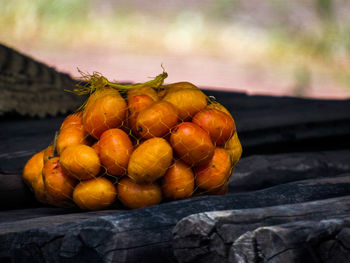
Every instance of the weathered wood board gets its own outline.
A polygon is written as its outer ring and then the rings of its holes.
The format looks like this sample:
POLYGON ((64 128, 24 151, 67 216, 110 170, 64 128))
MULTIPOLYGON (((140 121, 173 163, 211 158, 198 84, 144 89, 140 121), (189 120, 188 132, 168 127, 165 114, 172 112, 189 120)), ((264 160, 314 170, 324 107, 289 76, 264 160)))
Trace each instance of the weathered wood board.
MULTIPOLYGON (((79 261, 90 262, 174 262, 174 257, 172 247, 172 231, 176 223, 181 219, 189 215, 202 212, 263 207, 304 202, 348 195, 350 194, 350 176, 336 178, 311 180, 294 182, 273 187, 258 191, 238 194, 228 194, 224 196, 213 196, 201 197, 158 205, 142 209, 127 211, 110 211, 108 216, 98 216, 98 214, 76 213, 52 216, 43 216, 22 220, 9 217, 6 222, 0 223, 0 260, 12 258, 17 262, 75 262, 79 261)), ((350 207, 346 205, 342 208, 336 205, 340 199, 335 199, 331 201, 318 201, 318 207, 323 208, 330 206, 335 213, 350 207)), ((350 202, 348 196, 343 198, 346 202, 350 202)))
POLYGON ((345 197, 305 203, 250 209, 209 212, 192 215, 181 220, 174 229, 174 240, 173 244, 174 252, 178 262, 240 262, 244 263, 257 262, 344 262, 348 262, 350 255, 348 234, 350 225, 349 208, 350 196, 345 197))

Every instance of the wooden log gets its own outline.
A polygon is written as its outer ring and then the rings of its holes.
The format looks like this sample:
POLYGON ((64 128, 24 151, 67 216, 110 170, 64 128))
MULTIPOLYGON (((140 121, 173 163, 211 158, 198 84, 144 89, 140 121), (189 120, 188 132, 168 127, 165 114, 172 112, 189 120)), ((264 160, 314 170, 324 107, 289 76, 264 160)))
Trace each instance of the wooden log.
MULTIPOLYGON (((230 194, 223 196, 207 196, 172 202, 137 210, 127 211, 110 211, 110 215, 101 217, 96 214, 90 217, 87 213, 79 213, 51 216, 45 216, 21 220, 21 217, 8 217, 7 221, 0 223, 0 258, 11 259, 16 262, 40 261, 51 262, 75 262, 79 261, 108 262, 173 262, 174 258, 172 250, 172 230, 176 223, 181 219, 192 214, 210 211, 216 211, 232 209, 244 209, 302 202, 347 195, 350 193, 350 176, 327 179, 301 181, 277 186, 254 192, 235 194, 230 194)), ((340 204, 344 202, 350 203, 350 196, 331 200, 317 202, 320 214, 325 215, 324 211, 331 206, 335 214, 350 207, 342 208, 340 204)), ((272 222, 273 218, 263 218, 266 222, 272 222)), ((241 223, 239 227, 243 232, 245 224, 241 223)), ((317 212, 308 214, 312 217, 317 212)), ((205 223, 199 227, 205 227, 205 223)))
MULTIPOLYGON (((334 236, 342 230, 348 232, 347 228, 350 223, 349 212, 350 196, 337 198, 311 202, 261 208, 223 211, 218 211, 195 214, 185 218, 178 222, 173 231, 173 242, 174 254, 178 262, 278 262, 334 262, 332 261, 312 261, 312 255, 320 256, 319 245, 334 239, 334 236)), ((349 256, 350 250, 348 250, 345 256, 349 256)), ((329 246, 327 251, 332 252, 329 246)))
MULTIPOLYGON (((69 219, 70 221, 73 217, 74 220, 85 219, 92 217, 102 216, 120 212, 125 212, 125 209, 120 206, 111 206, 109 210, 89 211, 85 211, 79 210, 75 208, 61 208, 50 206, 44 207, 40 207, 21 209, 17 209, 0 211, 0 224, 4 223, 9 223, 19 221, 23 221, 36 218, 42 218, 44 217, 53 219, 49 219, 54 222, 56 216, 60 217, 61 215, 65 215, 70 214, 69 219)), ((64 222, 55 222, 60 224, 64 222)))
POLYGON ((343 150, 339 151, 315 152, 299 153, 295 153, 268 155, 256 155, 247 157, 240 160, 234 171, 229 183, 229 192, 236 192, 249 191, 261 189, 275 185, 295 181, 316 178, 331 177, 350 172, 350 150, 343 150))
POLYGON ((244 263, 264 261, 265 262, 283 263, 292 262, 323 262, 327 263, 338 262, 348 262, 350 257, 350 245, 349 241, 350 227, 350 217, 346 214, 341 216, 339 215, 330 219, 325 219, 317 221, 299 221, 271 226, 259 227, 252 231, 248 231, 235 240, 229 250, 227 261, 231 263, 236 263, 240 262, 244 263))

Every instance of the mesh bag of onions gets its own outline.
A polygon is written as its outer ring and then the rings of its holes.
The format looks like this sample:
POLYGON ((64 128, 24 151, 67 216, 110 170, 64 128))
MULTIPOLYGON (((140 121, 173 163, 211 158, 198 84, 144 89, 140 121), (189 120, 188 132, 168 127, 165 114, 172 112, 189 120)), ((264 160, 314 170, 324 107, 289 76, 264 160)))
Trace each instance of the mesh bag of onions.
POLYGON ((23 180, 32 190, 37 200, 43 203, 61 207, 76 206, 84 210, 96 210, 105 209, 117 204, 132 209, 145 207, 169 201, 190 198, 194 196, 209 194, 222 195, 227 192, 228 182, 234 168, 241 156, 242 148, 238 138, 233 117, 227 109, 212 98, 207 96, 196 86, 188 82, 180 82, 163 85, 168 73, 164 72, 146 83, 126 85, 110 81, 98 73, 83 76, 83 81, 72 91, 78 94, 88 94, 88 99, 76 112, 65 118, 51 145, 31 157, 26 164, 23 171, 23 180))

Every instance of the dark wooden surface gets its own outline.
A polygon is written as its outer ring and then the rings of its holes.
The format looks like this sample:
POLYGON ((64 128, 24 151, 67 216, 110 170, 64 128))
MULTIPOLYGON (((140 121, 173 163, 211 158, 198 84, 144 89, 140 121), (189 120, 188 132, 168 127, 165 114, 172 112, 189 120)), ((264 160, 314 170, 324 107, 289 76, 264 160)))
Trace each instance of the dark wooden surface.
POLYGON ((316 178, 331 177, 335 177, 346 173, 350 173, 350 150, 336 150, 334 151, 306 152, 274 154, 270 155, 254 155, 241 159, 234 171, 233 177, 231 175, 229 186, 229 192, 241 192, 261 189, 275 185, 301 180, 316 178))
MULTIPOLYGON (((0 259, 14 259, 18 262, 165 262, 175 262, 172 247, 172 231, 177 222, 184 217, 201 212, 244 209, 297 203, 343 196, 350 194, 350 176, 336 178, 301 181, 277 186, 257 191, 237 194, 228 194, 224 196, 212 196, 200 197, 158 205, 147 208, 128 211, 104 211, 93 213, 71 213, 60 215, 41 216, 35 218, 20 220, 9 216, 5 222, 0 223, 0 259), (105 213, 109 216, 100 216, 99 213, 105 213)), ((335 214, 340 211, 339 205, 332 205, 335 214)), ((325 207, 321 201, 319 207, 325 207)), ((336 200, 331 204, 337 204, 336 200)), ((344 209, 350 207, 346 205, 344 209)))
POLYGON ((201 213, 189 216, 181 220, 174 229, 174 254, 179 262, 280 262, 348 262, 350 255, 350 251, 347 247, 349 239, 341 236, 348 233, 350 224, 349 212, 350 196, 346 197, 289 205, 260 208, 201 213), (345 241, 343 245, 344 251, 336 256, 331 246, 326 247, 327 243, 334 243, 334 250, 339 250, 340 243, 336 246, 341 240, 345 241))
POLYGON ((207 93, 215 96, 219 102, 228 108, 235 118, 240 137, 244 146, 246 155, 250 155, 258 153, 289 152, 324 150, 347 148, 350 146, 349 137, 350 125, 349 121, 350 117, 350 100, 319 100, 288 97, 256 96, 249 96, 243 93, 234 93, 214 91, 207 91, 207 93))

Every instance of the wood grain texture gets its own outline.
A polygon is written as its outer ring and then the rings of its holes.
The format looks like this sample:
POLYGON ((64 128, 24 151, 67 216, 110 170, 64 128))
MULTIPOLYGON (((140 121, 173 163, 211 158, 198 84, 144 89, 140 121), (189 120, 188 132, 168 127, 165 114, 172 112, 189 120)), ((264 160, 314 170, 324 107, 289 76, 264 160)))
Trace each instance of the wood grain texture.
POLYGON ((217 101, 224 105, 232 114, 235 120, 237 128, 239 132, 238 134, 243 146, 243 155, 250 155, 260 153, 288 152, 342 149, 350 148, 350 100, 331 100, 309 99, 286 97, 260 96, 262 95, 250 96, 243 93, 233 93, 207 90, 205 93, 216 97, 217 101))
POLYGON ((230 179, 229 186, 229 192, 239 192, 256 190, 280 184, 301 180, 326 177, 335 177, 338 175, 345 173, 350 173, 350 150, 338 150, 340 151, 310 152, 290 153, 267 155, 254 155, 241 159, 237 166, 236 166, 233 174, 230 179))
MULTIPOLYGON (((349 176, 329 180, 325 179, 300 181, 277 186, 258 191, 238 194, 228 194, 224 196, 208 196, 161 204, 147 208, 128 211, 105 211, 108 216, 100 216, 98 212, 94 214, 79 212, 52 216, 52 209, 45 217, 45 212, 41 210, 41 216, 29 218, 21 217, 9 217, 0 224, 0 258, 10 258, 16 262, 75 262, 79 261, 96 262, 174 262, 172 231, 177 222, 183 218, 190 215, 204 212, 228 210, 233 209, 244 215, 245 209, 261 207, 261 211, 271 211, 267 207, 318 200, 317 205, 319 212, 310 212, 310 218, 315 214, 326 215, 325 211, 331 209, 336 213, 349 208, 350 200, 349 196, 327 201, 322 199, 350 195, 350 183, 349 176), (346 205, 342 208, 340 200, 344 201, 346 205)), ((242 216, 239 228, 243 235, 244 226, 250 224, 247 216, 242 216)), ((260 217, 253 220, 258 228, 260 222, 269 222, 267 218, 260 217)), ((199 224, 200 230, 207 224, 199 224)), ((184 237, 189 233, 182 229, 184 237)), ((193 225, 189 229, 199 229, 193 225)), ((222 232, 232 233, 227 229, 222 232)), ((182 246, 188 241, 181 241, 182 246)), ((260 215, 268 215, 265 212, 260 215)), ((194 248, 193 253, 197 253, 194 248)))
POLYGON ((341 261, 332 261, 337 257, 329 244, 328 249, 324 250, 320 246, 325 246, 329 242, 338 242, 337 249, 341 249, 340 240, 344 240, 344 234, 348 232, 350 224, 349 212, 350 196, 345 197, 288 205, 260 208, 200 213, 181 219, 173 230, 174 236, 173 242, 174 254, 179 262, 240 262, 244 263, 259 262, 346 262, 350 255, 350 250, 345 249, 340 257, 341 261))

